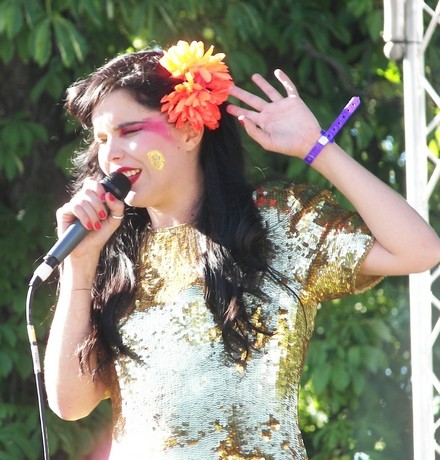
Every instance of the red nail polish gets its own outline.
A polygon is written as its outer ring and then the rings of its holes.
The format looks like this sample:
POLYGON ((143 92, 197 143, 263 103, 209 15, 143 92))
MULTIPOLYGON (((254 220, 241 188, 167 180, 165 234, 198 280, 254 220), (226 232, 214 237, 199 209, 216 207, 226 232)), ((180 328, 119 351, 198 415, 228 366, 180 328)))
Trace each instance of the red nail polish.
POLYGON ((100 200, 103 202, 105 202, 105 193, 103 193, 102 195, 101 193, 100 200))
POLYGON ((88 222, 86 226, 87 230, 91 231, 93 228, 92 224, 90 223, 92 222, 88 222))
POLYGON ((101 219, 105 219, 107 215, 105 211, 101 211, 99 212, 99 216, 101 219))
POLYGON ((97 230, 101 229, 101 224, 98 222, 97 221, 94 225, 95 230, 97 230))
POLYGON ((239 117, 238 120, 240 124, 244 126, 245 125, 244 118, 245 117, 239 117))
POLYGON ((115 198, 110 192, 109 197, 110 202, 111 201, 115 201, 115 198))

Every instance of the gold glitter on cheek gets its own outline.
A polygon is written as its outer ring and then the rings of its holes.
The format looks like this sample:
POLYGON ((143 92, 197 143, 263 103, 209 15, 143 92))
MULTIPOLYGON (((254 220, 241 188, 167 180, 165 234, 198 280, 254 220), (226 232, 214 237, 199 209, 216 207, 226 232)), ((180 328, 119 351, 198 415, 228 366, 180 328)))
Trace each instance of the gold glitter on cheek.
POLYGON ((150 163, 153 167, 155 169, 159 171, 160 171, 164 168, 165 164, 165 158, 162 152, 158 150, 152 149, 147 152, 147 157, 150 163))

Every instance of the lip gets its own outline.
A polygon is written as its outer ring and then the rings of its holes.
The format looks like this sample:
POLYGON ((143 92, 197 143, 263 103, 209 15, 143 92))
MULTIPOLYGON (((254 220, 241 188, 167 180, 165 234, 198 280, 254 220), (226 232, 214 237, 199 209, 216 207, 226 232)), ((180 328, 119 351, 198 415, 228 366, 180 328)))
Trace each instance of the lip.
POLYGON ((142 171, 138 168, 125 167, 121 167, 116 171, 122 173, 130 180, 131 184, 134 184, 138 179, 142 171))

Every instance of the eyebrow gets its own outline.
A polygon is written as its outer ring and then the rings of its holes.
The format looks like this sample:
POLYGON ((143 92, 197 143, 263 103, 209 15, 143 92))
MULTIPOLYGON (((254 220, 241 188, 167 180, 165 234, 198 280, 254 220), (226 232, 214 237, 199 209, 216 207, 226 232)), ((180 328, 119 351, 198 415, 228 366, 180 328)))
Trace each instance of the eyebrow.
POLYGON ((126 127, 134 125, 143 124, 145 124, 146 120, 140 120, 138 121, 134 121, 124 122, 118 125, 113 129, 118 130, 119 130, 126 127))
MULTIPOLYGON (((140 120, 131 121, 123 122, 111 128, 114 131, 119 131, 125 128, 136 125, 143 125, 154 124, 154 121, 156 117, 147 117, 146 119, 140 120)), ((98 131, 94 131, 94 135, 96 136, 100 132, 98 131)))
MULTIPOLYGON (((145 123, 142 121, 130 121, 128 122, 124 122, 119 124, 114 127, 112 127, 112 130, 117 131, 129 126, 145 123)), ((97 133, 98 135, 100 131, 98 131, 94 130, 95 136, 97 133)))

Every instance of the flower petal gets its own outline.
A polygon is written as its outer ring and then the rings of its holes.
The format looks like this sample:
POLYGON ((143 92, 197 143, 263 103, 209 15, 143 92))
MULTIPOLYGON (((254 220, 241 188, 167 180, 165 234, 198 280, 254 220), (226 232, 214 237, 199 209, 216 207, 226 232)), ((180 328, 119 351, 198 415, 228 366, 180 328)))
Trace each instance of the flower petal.
POLYGON ((204 125, 211 130, 217 128, 221 116, 218 106, 227 100, 230 88, 233 83, 227 67, 222 61, 225 56, 224 52, 213 55, 214 48, 212 45, 205 53, 204 44, 200 41, 194 41, 190 43, 180 40, 177 44, 166 51, 159 62, 175 78, 182 77, 182 83, 176 85, 173 92, 163 97, 161 101, 163 105, 160 111, 168 113, 168 120, 180 128, 187 121, 192 125, 194 129, 201 130, 204 125))

